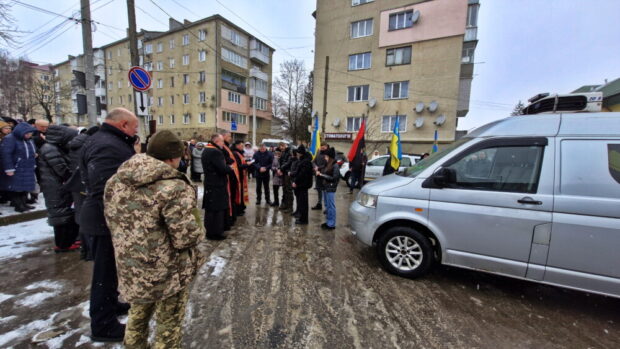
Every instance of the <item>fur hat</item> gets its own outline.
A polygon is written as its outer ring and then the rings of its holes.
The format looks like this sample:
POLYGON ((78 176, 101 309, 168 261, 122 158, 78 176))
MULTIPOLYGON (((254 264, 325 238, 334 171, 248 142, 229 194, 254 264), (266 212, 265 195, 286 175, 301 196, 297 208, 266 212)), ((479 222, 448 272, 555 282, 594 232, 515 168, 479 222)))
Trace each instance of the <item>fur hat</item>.
POLYGON ((178 158, 182 156, 185 150, 184 144, 175 134, 168 130, 164 130, 156 133, 150 138, 146 154, 160 160, 164 160, 178 158))

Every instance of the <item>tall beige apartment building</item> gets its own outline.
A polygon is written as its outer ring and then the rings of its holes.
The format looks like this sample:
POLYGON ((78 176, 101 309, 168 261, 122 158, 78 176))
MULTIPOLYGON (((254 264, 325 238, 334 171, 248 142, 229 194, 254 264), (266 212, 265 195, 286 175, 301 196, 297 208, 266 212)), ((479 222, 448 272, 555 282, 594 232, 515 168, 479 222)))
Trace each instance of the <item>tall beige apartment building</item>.
MULTIPOLYGON (((212 133, 225 130, 232 132, 235 140, 252 140, 252 114, 256 109, 256 139, 270 138, 272 117, 271 98, 273 49, 246 31, 219 15, 215 15, 195 22, 169 20, 169 30, 164 32, 142 31, 138 33, 138 44, 140 65, 150 72, 153 81, 151 89, 145 93, 147 115, 141 116, 140 134, 145 137, 149 132, 149 122, 155 123, 157 130, 170 129, 184 139, 196 138, 205 141, 212 133)), ((100 72, 96 84, 97 95, 100 99, 102 115, 117 107, 124 107, 133 111, 135 99, 140 98, 129 83, 128 74, 131 64, 129 49, 129 40, 126 38, 95 49, 101 53, 104 63, 104 71, 100 72)), ((66 70, 68 64, 64 62, 56 66, 66 70)))
POLYGON ((385 152, 397 119, 404 152, 422 153, 431 151, 437 129, 439 146, 454 141, 458 118, 466 116, 469 108, 469 99, 473 70, 473 58, 477 40, 477 26, 478 0, 317 0, 314 75, 313 108, 321 117, 325 141, 335 145, 341 151, 347 151, 359 128, 363 117, 367 117, 366 143, 368 152, 376 150, 385 152))

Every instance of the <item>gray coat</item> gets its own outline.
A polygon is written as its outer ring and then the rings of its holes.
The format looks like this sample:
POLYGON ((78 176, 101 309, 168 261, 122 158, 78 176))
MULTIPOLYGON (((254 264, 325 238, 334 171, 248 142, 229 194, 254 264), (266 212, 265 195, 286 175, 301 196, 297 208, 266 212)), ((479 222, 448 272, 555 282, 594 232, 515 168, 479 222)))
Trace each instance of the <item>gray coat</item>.
POLYGON ((195 172, 200 174, 204 173, 201 157, 204 150, 204 148, 199 150, 196 146, 192 151, 192 163, 194 171, 195 172))
POLYGON ((280 166, 279 162, 279 158, 274 156, 271 169, 272 169, 273 174, 272 185, 275 186, 282 186, 283 184, 283 180, 282 176, 278 176, 277 174, 277 170, 278 170, 280 166))

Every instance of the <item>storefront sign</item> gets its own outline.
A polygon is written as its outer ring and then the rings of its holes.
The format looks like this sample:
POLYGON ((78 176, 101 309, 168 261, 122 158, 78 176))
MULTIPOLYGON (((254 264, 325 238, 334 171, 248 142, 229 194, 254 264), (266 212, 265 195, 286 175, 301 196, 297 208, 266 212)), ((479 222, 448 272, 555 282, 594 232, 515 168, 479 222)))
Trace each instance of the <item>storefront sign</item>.
POLYGON ((350 133, 325 133, 324 135, 324 139, 327 140, 351 140, 352 138, 352 134, 350 133))

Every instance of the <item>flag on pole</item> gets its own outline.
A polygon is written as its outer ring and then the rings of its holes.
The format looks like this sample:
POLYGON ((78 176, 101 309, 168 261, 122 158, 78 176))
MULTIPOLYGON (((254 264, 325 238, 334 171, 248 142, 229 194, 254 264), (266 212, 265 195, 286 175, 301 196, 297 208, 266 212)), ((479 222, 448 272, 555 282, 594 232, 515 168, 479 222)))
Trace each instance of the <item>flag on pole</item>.
POLYGON ((309 151, 312 155, 312 159, 314 159, 319 152, 320 148, 320 138, 319 123, 318 119, 319 119, 318 115, 317 115, 314 120, 314 126, 312 134, 311 142, 309 151))
POLYGON ((352 168, 354 167, 361 166, 364 160, 363 157, 364 157, 365 143, 365 119, 363 119, 354 142, 348 154, 348 158, 352 168))
POLYGON ((393 133, 389 150, 390 152, 390 164, 393 170, 397 171, 400 166, 400 161, 402 158, 402 153, 400 136, 399 129, 399 117, 397 116, 393 131, 393 133))
POLYGON ((439 131, 435 130, 434 135, 434 142, 432 148, 432 153, 434 153, 438 151, 438 132, 439 131))

